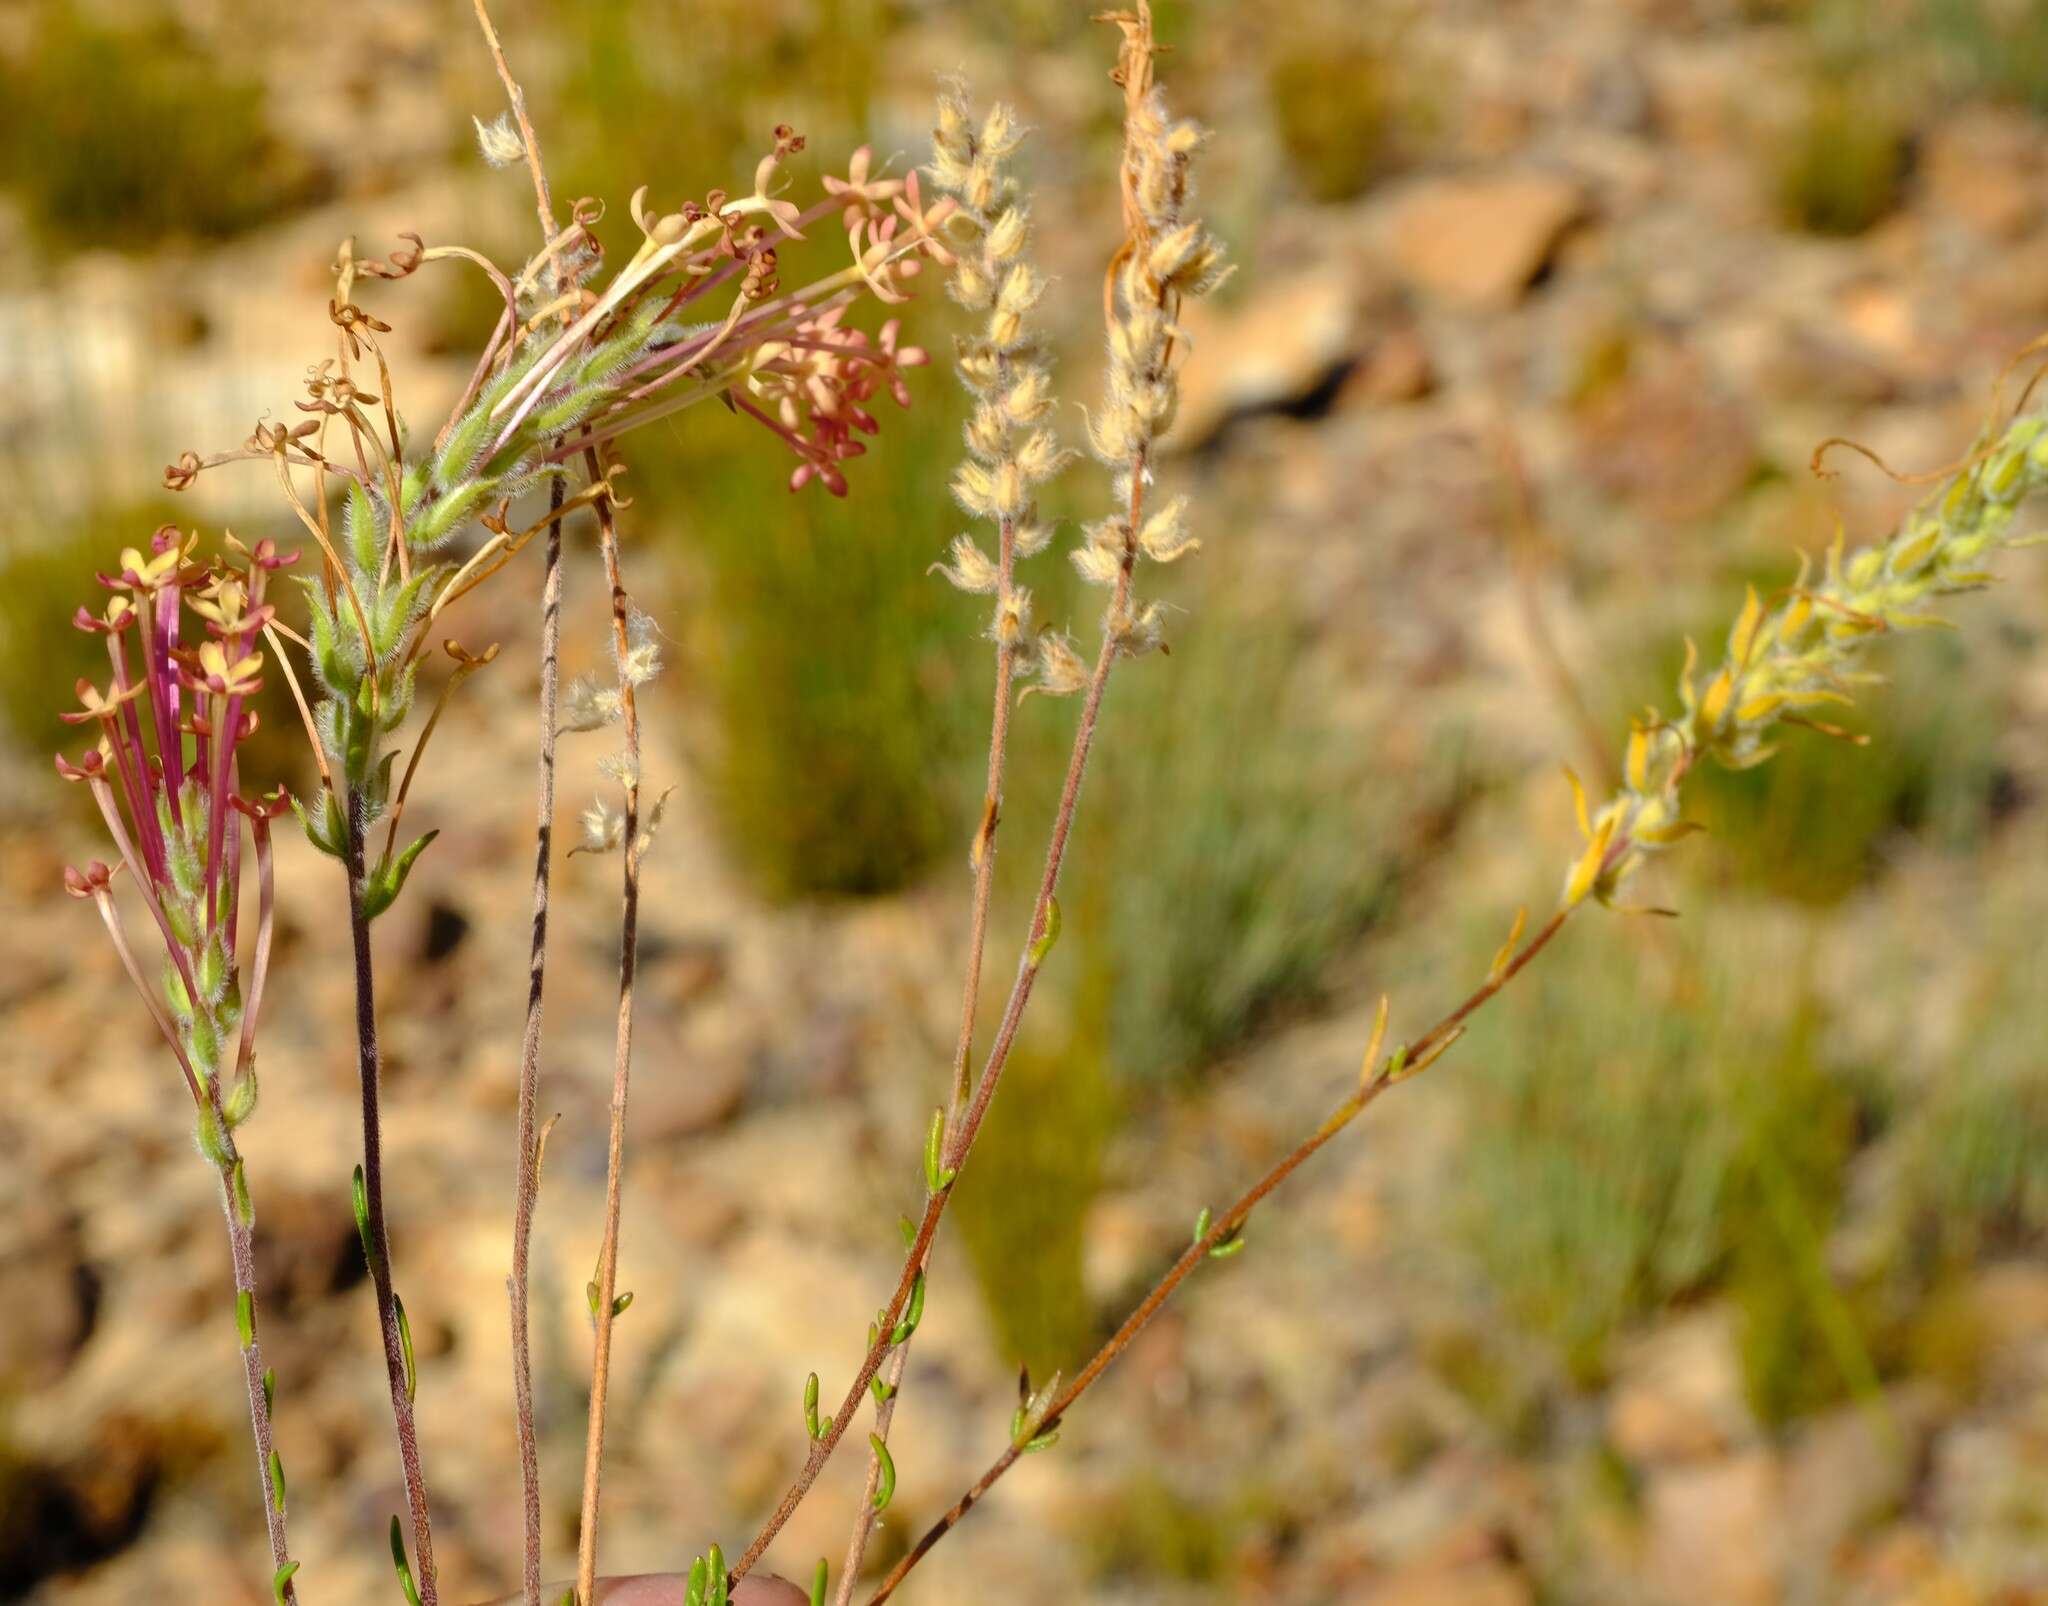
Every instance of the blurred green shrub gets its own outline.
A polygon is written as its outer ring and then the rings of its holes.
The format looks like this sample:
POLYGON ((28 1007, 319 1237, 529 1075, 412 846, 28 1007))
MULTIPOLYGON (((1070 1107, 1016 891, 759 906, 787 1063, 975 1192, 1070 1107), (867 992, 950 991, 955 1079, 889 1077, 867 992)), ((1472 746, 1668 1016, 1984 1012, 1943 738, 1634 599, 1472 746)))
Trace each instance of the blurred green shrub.
POLYGON ((1321 26, 1275 28, 1265 74, 1268 100, 1283 152, 1298 182, 1312 201, 1332 203, 1353 199, 1415 155, 1416 147, 1433 132, 1438 116, 1426 73, 1422 73, 1401 22, 1380 17, 1354 15, 1321 26))
POLYGON ((694 686, 687 710, 704 757, 720 822, 740 865, 774 897, 865 895, 895 891, 925 870, 941 850, 963 852, 969 829, 962 795, 973 787, 973 745, 985 737, 987 651, 953 591, 925 570, 944 553, 954 517, 932 488, 947 483, 958 448, 958 397, 952 386, 920 376, 917 406, 905 415, 889 404, 883 435, 849 471, 853 494, 837 501, 815 487, 791 496, 775 486, 789 468, 776 442, 751 423, 715 409, 687 420, 658 451, 648 451, 642 528, 660 534, 685 566, 684 594, 694 686))
POLYGON ((2048 112, 2048 9, 2030 0, 1923 0, 1924 23, 1937 46, 1962 68, 1967 79, 1997 94, 2048 112))
POLYGON ((1026 1365, 1038 1381, 1085 1361, 1098 1335, 1084 1276, 1084 1231, 1090 1209, 1100 1190, 1104 1155, 1120 1119, 1122 1102, 1096 1049, 1074 1045, 1055 1051, 1029 1030, 1005 1070, 1001 1095, 976 1145, 973 1164, 963 1173, 952 1208, 1005 1363, 1026 1365))
MULTIPOLYGON (((1300 635, 1278 611, 1254 612, 1219 572, 1192 596, 1169 660, 1126 665, 1111 688, 1063 893, 1076 975, 1075 1007, 1093 1022, 1114 1075, 1124 1084, 1155 1087, 1202 1070, 1278 1013, 1311 1002, 1331 962, 1385 908, 1403 848, 1401 821, 1443 795, 1452 766, 1378 785, 1364 756, 1370 740, 1333 722, 1314 674, 1303 667, 1300 635)), ((1066 739, 1071 721, 1046 722, 1066 739)), ((1057 773, 1058 763, 1037 762, 1039 774, 1057 773)))
POLYGON ((1894 209, 1900 198, 1908 157, 1907 131, 1892 99, 1862 73, 1819 72, 1809 82, 1788 127, 1773 131, 1766 143, 1765 162, 1770 189, 1781 217, 1790 226, 1819 235, 1850 236, 1864 233, 1894 209))
POLYGON ((0 62, 0 90, 9 108, 0 125, 0 174, 22 200, 31 221, 48 241, 67 248, 156 249, 170 239, 223 239, 270 221, 280 212, 317 198, 326 182, 313 161, 278 134, 267 120, 261 84, 223 71, 219 53, 199 50, 169 21, 118 30, 89 20, 73 5, 46 7, 24 58, 0 62))
POLYGON ((1786 978, 1681 936, 1672 964, 1686 979, 1676 996, 1646 996, 1645 981, 1665 967, 1639 948, 1640 929, 1612 922, 1575 932, 1569 945, 1475 1021, 1461 1106, 1469 1127, 1452 1229, 1515 1322, 1551 1343, 1570 1378, 1587 1385, 1605 1378, 1613 1340, 1641 1316, 1728 1282, 1744 1323, 1744 1362, 1752 1394, 1768 1404, 1793 1398, 1812 1369, 1809 1342, 1830 1315, 1801 1258, 1832 1224, 1854 1109, 1848 1093, 1813 1061, 1811 1024, 1786 1020, 1786 978))

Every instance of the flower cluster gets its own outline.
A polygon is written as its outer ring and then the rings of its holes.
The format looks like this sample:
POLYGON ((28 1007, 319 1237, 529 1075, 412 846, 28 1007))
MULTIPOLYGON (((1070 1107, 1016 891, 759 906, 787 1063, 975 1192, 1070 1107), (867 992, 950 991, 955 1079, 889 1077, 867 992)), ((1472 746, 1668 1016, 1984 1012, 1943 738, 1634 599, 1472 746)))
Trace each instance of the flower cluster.
POLYGON ((225 1133, 249 1114, 255 1101, 253 1034, 268 951, 272 882, 269 822, 284 805, 243 793, 237 751, 258 724, 249 700, 261 689, 264 658, 254 643, 275 613, 264 597, 270 574, 287 563, 267 540, 248 550, 228 539, 241 564, 194 562, 195 542, 166 524, 143 550, 122 551, 117 572, 98 576, 112 596, 97 616, 81 606, 74 621, 79 629, 104 637, 112 669, 107 688, 79 681, 80 710, 62 715, 70 723, 97 727, 97 740, 77 762, 58 756, 59 774, 89 787, 131 880, 161 935, 166 957, 160 983, 150 986, 129 944, 111 893, 112 869, 100 861, 65 874, 68 891, 96 903, 118 950, 176 1056, 199 1111, 202 1148, 221 1161, 225 1133), (249 985, 245 993, 237 947, 247 823, 255 867, 260 915, 249 985), (203 628, 197 639, 186 638, 193 621, 203 628))
POLYGON ((1104 403, 1090 419, 1089 438, 1094 454, 1115 473, 1114 498, 1121 511, 1087 526, 1087 543, 1073 558, 1084 578, 1114 591, 1107 625, 1121 652, 1136 655, 1161 644, 1161 608, 1157 602, 1138 607, 1129 594, 1137 557, 1172 563, 1198 545, 1186 528, 1183 498, 1145 515, 1144 496, 1153 444, 1173 419, 1178 399, 1176 359, 1181 334, 1176 322, 1183 300, 1212 291, 1226 276, 1220 245, 1191 211, 1190 164, 1207 135, 1193 122, 1173 119, 1153 78, 1153 42, 1149 6, 1109 17, 1125 35, 1116 76, 1126 95, 1125 152, 1121 176, 1126 239, 1109 266, 1105 298, 1109 360, 1104 403))
POLYGON ((1691 643, 1677 690, 1683 714, 1676 722, 1650 717, 1632 729, 1621 789, 1594 815, 1573 781, 1585 846, 1566 877, 1564 902, 1610 901, 1620 883, 1651 854, 1695 829, 1679 817, 1681 782, 1705 755, 1733 768, 1750 768, 1772 757, 1777 727, 1789 723, 1840 734, 1806 714, 1818 705, 1849 703, 1853 687, 1874 678, 1852 668, 1861 649, 1882 632, 1944 624, 1924 609, 1929 600, 1980 589, 1992 578, 1983 566, 1996 551, 2025 542, 2012 528, 2021 503, 2048 486, 2048 415, 2037 412, 2012 421, 1886 540, 1846 555, 1839 535, 1818 584, 1808 584, 1807 563, 1779 602, 1768 610, 1753 588, 1730 634, 1723 661, 1702 688, 1696 678, 1697 654, 1691 643))
POLYGON ((1037 555, 1050 541, 1050 528, 1040 518, 1034 492, 1070 459, 1045 421, 1054 406, 1048 353, 1027 320, 1044 291, 1044 281, 1028 257, 1031 229, 1028 205, 1007 163, 1023 138, 1011 109, 998 103, 977 125, 958 86, 950 86, 938 101, 932 173, 935 184, 958 204, 949 226, 955 252, 948 293, 979 322, 959 343, 956 368, 975 402, 965 433, 967 455, 952 481, 955 497, 969 514, 996 522, 999 552, 993 560, 969 534, 958 535, 940 571, 957 589, 996 597, 990 634, 1021 670, 1038 672, 1041 690, 1071 691, 1086 677, 1072 651, 1056 633, 1030 634, 1030 593, 1014 583, 1014 561, 1037 555))

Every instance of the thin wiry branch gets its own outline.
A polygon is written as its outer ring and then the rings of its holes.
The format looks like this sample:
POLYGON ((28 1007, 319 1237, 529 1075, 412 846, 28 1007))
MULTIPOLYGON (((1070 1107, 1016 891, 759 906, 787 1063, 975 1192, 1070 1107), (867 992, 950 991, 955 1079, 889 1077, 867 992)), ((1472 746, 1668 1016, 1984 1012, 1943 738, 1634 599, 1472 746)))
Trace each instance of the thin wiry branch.
MULTIPOLYGON (((625 1125, 630 1074, 641 855, 645 843, 640 831, 640 734, 627 593, 622 582, 614 508, 610 497, 601 497, 594 503, 612 608, 613 646, 616 659, 624 742, 620 978, 615 1041, 615 1062, 608 1142, 604 1229, 595 1284, 593 1357, 579 1541, 578 1600, 593 1600, 612 1338, 617 1311, 617 1267, 625 1125)), ((605 481, 597 449, 585 454, 591 485, 605 481)))
POLYGON ((1177 1289, 1214 1251, 1236 1239, 1253 1210, 1313 1155, 1343 1131, 1386 1090, 1423 1069, 1460 1034, 1464 1020, 1496 994, 1555 939, 1574 907, 1566 905, 1455 1009, 1427 1031, 1381 1060, 1376 1033, 1359 1086, 1317 1128, 1271 1167, 1189 1244, 1152 1290, 1032 1424, 1023 1442, 1011 1442, 991 1465, 919 1539, 868 1598, 867 1606, 881 1606, 929 1551, 963 1519, 1026 1452, 1032 1437, 1056 1431, 1066 1413, 1128 1347, 1177 1289))
MULTIPOLYGON (((511 1274, 508 1280, 516 1424, 521 1473, 523 1546, 522 1587, 525 1606, 541 1606, 542 1515, 531 1355, 530 1310, 531 1241, 539 1186, 540 1142, 537 1100, 549 918, 558 724, 563 482, 552 482, 542 586, 536 841, 527 1009, 522 1039, 517 1112, 518 1156, 511 1274)), ((513 77, 484 0, 474 0, 476 15, 519 127, 533 183, 544 254, 553 252, 559 234, 547 175, 520 84, 513 77)), ((517 301, 508 295, 508 310, 501 323, 508 337, 516 331, 517 301)), ((481 362, 469 388, 473 392, 484 373, 481 362)), ((550 283, 559 282, 550 266, 550 283)))

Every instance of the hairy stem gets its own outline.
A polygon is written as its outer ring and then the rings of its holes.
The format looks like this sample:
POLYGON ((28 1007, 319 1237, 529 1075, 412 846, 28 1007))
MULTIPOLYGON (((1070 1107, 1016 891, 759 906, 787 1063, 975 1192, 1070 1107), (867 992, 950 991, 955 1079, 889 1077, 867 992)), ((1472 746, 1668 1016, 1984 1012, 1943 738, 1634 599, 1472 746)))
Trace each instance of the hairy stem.
POLYGON ((438 1596, 428 1502, 391 1276, 391 1258, 384 1206, 379 1086, 381 1063, 375 1016, 375 998, 369 923, 364 907, 366 802, 360 790, 352 790, 347 803, 346 864, 356 983, 356 1014, 363 1137, 363 1170, 372 1277, 384 1349, 391 1402, 415 1547, 416 1580, 423 1606, 437 1606, 438 1596))
MULTIPOLYGON (((593 1601, 612 1334, 614 1327, 624 1139, 630 1072, 639 893, 640 731, 634 680, 627 670, 630 641, 628 597, 622 582, 615 517, 608 497, 594 502, 606 575, 611 592, 614 650, 620 666, 619 683, 625 751, 623 818, 620 977, 607 1165, 604 1229, 598 1266, 593 1357, 579 1541, 578 1600, 593 1601)), ((585 455, 591 484, 601 484, 604 475, 595 448, 585 455)))
MULTIPOLYGON (((1119 652, 1114 632, 1107 632, 1086 692, 1055 816, 1045 864, 1013 985, 985 1066, 946 1149, 945 1166, 957 1173, 964 1165, 993 1100, 1044 955, 1041 947, 1068 844, 1106 687, 1119 652)), ((954 1187, 949 1183, 931 1194, 899 1275, 897 1287, 878 1319, 879 1331, 841 1405, 821 1437, 813 1442, 804 1464, 763 1527, 731 1571, 734 1581, 748 1573, 807 1495, 856 1415, 863 1395, 891 1348, 890 1331, 902 1314, 954 1187)), ((1131 566, 1128 557, 1112 597, 1111 618, 1120 617, 1128 599, 1131 566)))
MULTIPOLYGON (((538 795, 529 986, 519 1077, 517 1126, 518 1160, 511 1273, 508 1280, 515 1404, 523 1507, 522 1587, 526 1606, 541 1606, 542 1518, 529 1317, 531 1242, 539 1185, 539 1144, 537 1102, 548 929, 555 789, 561 595, 561 528, 558 520, 548 528, 541 606, 541 675, 539 696, 538 795)), ((551 488, 551 506, 558 511, 565 493, 559 480, 551 488)))
MULTIPOLYGON (((542 592, 536 848, 528 1004, 522 1042, 517 1118, 518 1166, 511 1275, 508 1281, 516 1420, 521 1472, 523 1520, 522 1590, 525 1606, 541 1606, 542 1518, 530 1337, 530 1251, 540 1167, 537 1098, 547 948, 558 726, 559 660, 563 483, 552 483, 542 592)), ((544 252, 553 249, 559 233, 546 171, 520 83, 514 78, 484 0, 473 0, 477 19, 519 128, 533 185, 544 252)), ((508 290, 507 334, 516 333, 517 301, 508 290)), ((559 273, 549 267, 550 288, 559 289, 559 273)), ((472 389, 483 376, 480 364, 472 389)))
MULTIPOLYGON (((209 1086, 209 1095, 221 1147, 220 1176, 238 1307, 247 1298, 249 1341, 241 1347, 251 1424, 274 1574, 279 1576, 290 1563, 285 1511, 273 1478, 274 1432, 255 1317, 256 1282, 253 1243, 253 1210, 250 1206, 246 1175, 241 1173, 241 1164, 226 1124, 216 1083, 209 1086)), ((280 1590, 284 1601, 296 1601, 295 1585, 288 1578, 280 1590)))
MULTIPOLYGON (((1494 996, 1556 937, 1572 910, 1561 908, 1533 937, 1447 1016, 1369 1071, 1361 1084, 1311 1133, 1270 1168, 1185 1249, 1151 1291, 1053 1401, 1034 1432, 1047 1433, 1130 1345, 1176 1290, 1216 1247, 1236 1236, 1254 1209, 1313 1155, 1341 1133, 1386 1090, 1404 1079, 1403 1068, 1425 1066, 1432 1052, 1444 1046, 1467 1018, 1494 996)), ((869 1598, 866 1606, 877 1606, 892 1595, 912 1569, 975 1506, 1025 1453, 1024 1446, 1012 1443, 918 1540, 869 1598)))
MULTIPOLYGON (((1009 643, 997 644, 987 778, 983 810, 970 855, 975 874, 960 1021, 945 1119, 948 1136, 957 1130, 969 1093, 969 1071, 993 886, 996 833, 1000 822, 1016 651, 1009 643)), ((873 1503, 881 1478, 881 1454, 871 1449, 860 1503, 856 1510, 835 1606, 848 1606, 875 1526, 873 1503)), ((888 1395, 877 1407, 874 1432, 886 1446, 895 1413, 896 1399, 907 1364, 911 1335, 898 1347, 889 1366, 888 1395)), ((1005 516, 999 524, 999 598, 1006 604, 1013 591, 1015 559, 1015 520, 1005 516)))

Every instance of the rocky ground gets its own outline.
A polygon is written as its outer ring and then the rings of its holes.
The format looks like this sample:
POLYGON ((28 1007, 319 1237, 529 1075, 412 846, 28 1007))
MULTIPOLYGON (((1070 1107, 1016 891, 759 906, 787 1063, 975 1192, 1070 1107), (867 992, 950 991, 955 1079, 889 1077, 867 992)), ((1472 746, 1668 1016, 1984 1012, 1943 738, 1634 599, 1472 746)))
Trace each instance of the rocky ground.
MULTIPOLYGON (((1911 470, 1962 455, 2005 360, 2048 321, 2048 123, 1993 99, 1937 96, 1918 116, 1905 186, 1870 231, 1844 241, 1785 227, 1757 143, 1780 139, 1797 33, 1763 8, 1591 0, 1567 8, 1446 2, 1419 9, 1405 48, 1447 87, 1429 149, 1352 199, 1312 205, 1279 186, 1260 84, 1228 70, 1253 24, 1225 17, 1185 46, 1193 97, 1220 131, 1212 195, 1244 274, 1194 334, 1173 476, 1194 487, 1212 546, 1234 545, 1295 604, 1355 726, 1385 732, 1390 775, 1453 725, 1483 754, 1487 794, 1404 869, 1400 912, 1337 962, 1328 1007, 1279 1029, 1119 1134, 1087 1236, 1090 1293, 1117 1310, 1179 1246, 1197 1203, 1224 1198, 1312 1126, 1354 1072, 1381 987, 1410 1027, 1447 1005, 1470 968, 1463 921, 1546 899, 1573 840, 1552 767, 1585 743, 1528 608, 1533 595, 1570 681, 1604 724, 1626 707, 1602 666, 1696 619, 1718 543, 1817 547, 1833 510, 1868 537, 1915 494, 1862 467, 1823 485, 1804 471, 1817 440, 1849 433, 1911 470)), ((1252 1252, 1203 1273, 1065 1431, 932 1557, 907 1599, 1346 1602, 1384 1606, 2048 1601, 2048 1263, 2037 1240, 1984 1256, 1964 1288, 1976 1360, 1963 1384, 1930 1366, 1788 1423, 1760 1421, 1743 1387, 1735 1315, 1707 1296, 1630 1332, 1609 1377, 1552 1393, 1541 1433, 1506 1431, 1442 1342, 1490 1307, 1433 1253, 1428 1227, 1460 1194, 1463 1130, 1456 1059, 1303 1174, 1253 1228, 1252 1252)), ((735 1551, 800 1459, 802 1378, 844 1379, 897 1262, 893 1220, 916 1196, 918 1140, 957 991, 962 877, 858 905, 772 906, 728 864, 677 727, 654 721, 646 774, 676 786, 643 904, 637 1067, 605 1556, 621 1571, 675 1563, 715 1535, 735 1551)), ((113 958, 55 885, 91 841, 51 799, 42 755, 7 753, 0 847, 0 1308, 0 1595, 57 1603, 263 1600, 216 1200, 186 1148, 180 1093, 113 958)), ((420 1351, 422 1424, 445 1587, 482 1598, 514 1579, 518 1513, 504 1314, 514 1097, 530 891, 534 574, 524 571, 464 618, 465 639, 504 641, 425 768, 411 809, 444 832, 377 941, 389 1059, 386 1138, 397 1264, 420 1351)), ((343 31, 284 17, 277 59, 338 53, 291 114, 354 177, 337 198, 217 254, 77 257, 49 270, 17 230, 0 307, 8 452, 56 465, 42 492, 59 504, 112 472, 143 487, 185 445, 236 440, 293 385, 335 241, 524 203, 451 149, 477 80, 461 18, 390 3, 343 31), (167 350, 166 308, 206 334, 167 350)), ((280 938, 249 1163, 304 1598, 387 1599, 383 1526, 401 1505, 368 1293, 345 1200, 356 1113, 347 939, 335 866, 291 838, 279 848, 280 938)), ((1825 919, 1736 904, 1691 916, 1765 956, 1808 954, 1847 1000, 1840 1029, 1880 1053, 1947 1065, 1972 1020, 1968 934, 1992 906, 2032 921, 2048 760, 2048 580, 2019 561, 2008 589, 1965 605, 1991 659, 2014 809, 1967 870, 1912 842, 1825 919)), ((552 1565, 572 1556, 586 1352, 580 1304, 601 1212, 616 954, 615 861, 560 859, 541 1106, 564 1117, 550 1144, 537 1239, 538 1355, 552 1565)), ((901 1483, 875 1554, 887 1560, 999 1449, 1015 1383, 948 1243, 896 1421, 901 1483)), ((991 84, 1014 66, 1053 181, 1041 216, 1086 216, 1079 112, 1099 84, 1063 44, 1008 62, 935 7, 889 66, 897 88, 960 63, 991 84)), ((840 1551, 859 1466, 844 1456, 770 1557, 793 1577, 840 1551)), ((601 667, 601 586, 577 540, 565 668, 601 667)), ((454 363, 412 353, 406 394, 431 417, 461 383, 454 363)), ((1100 229, 1046 230, 1063 283, 1091 285, 1100 229)), ((192 516, 258 528, 261 487, 206 488, 192 516)), ((597 788, 596 753, 566 741, 564 817, 597 788)), ((217 45, 234 8, 195 7, 217 45)))

